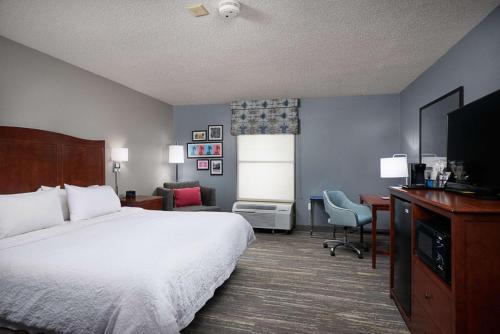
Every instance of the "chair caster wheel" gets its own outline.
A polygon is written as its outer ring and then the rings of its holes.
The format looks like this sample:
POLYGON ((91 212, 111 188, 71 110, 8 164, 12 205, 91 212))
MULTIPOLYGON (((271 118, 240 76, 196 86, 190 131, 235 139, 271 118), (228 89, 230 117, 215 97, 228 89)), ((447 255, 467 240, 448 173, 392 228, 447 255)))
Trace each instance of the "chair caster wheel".
POLYGON ((335 256, 335 252, 332 250, 330 250, 330 254, 331 256, 335 256))
POLYGON ((328 243, 326 242, 323 243, 323 248, 328 248, 328 243))
POLYGON ((363 253, 359 253, 361 254, 358 254, 358 259, 363 259, 364 258, 363 253))

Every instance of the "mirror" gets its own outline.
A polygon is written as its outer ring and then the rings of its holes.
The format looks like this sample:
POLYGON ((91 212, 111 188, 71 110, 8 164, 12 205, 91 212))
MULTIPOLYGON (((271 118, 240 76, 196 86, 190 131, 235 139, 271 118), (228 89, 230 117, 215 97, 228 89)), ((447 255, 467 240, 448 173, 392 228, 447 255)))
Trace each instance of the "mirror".
POLYGON ((420 108, 420 129, 419 157, 420 163, 425 163, 429 168, 438 161, 446 161, 447 143, 447 114, 463 106, 463 86, 462 86, 444 95, 420 108))

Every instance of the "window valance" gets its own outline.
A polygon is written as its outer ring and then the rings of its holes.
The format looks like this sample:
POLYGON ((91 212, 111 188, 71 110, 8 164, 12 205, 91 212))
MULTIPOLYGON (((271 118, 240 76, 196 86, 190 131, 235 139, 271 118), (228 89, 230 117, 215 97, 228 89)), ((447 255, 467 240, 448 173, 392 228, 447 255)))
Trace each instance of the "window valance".
POLYGON ((276 98, 278 99, 256 100, 247 100, 231 102, 230 107, 232 112, 231 121, 231 134, 236 135, 265 134, 299 134, 299 120, 298 115, 299 99, 293 98, 276 98))

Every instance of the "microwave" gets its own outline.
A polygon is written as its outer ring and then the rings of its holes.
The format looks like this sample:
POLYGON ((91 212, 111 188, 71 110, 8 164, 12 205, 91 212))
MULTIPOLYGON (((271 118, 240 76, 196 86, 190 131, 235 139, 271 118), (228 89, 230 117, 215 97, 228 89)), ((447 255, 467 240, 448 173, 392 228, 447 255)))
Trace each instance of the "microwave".
POLYGON ((416 239, 416 254, 427 266, 441 278, 449 284, 451 283, 451 248, 450 225, 449 223, 438 221, 429 221, 417 220, 415 233, 416 239))

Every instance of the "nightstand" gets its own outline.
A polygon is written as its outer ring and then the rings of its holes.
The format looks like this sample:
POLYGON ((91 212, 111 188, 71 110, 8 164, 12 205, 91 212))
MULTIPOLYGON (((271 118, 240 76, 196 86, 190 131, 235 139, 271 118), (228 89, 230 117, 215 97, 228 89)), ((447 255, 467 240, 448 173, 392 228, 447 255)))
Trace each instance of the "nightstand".
POLYGON ((134 207, 138 207, 149 210, 162 210, 163 204, 163 197, 159 196, 144 196, 138 195, 132 199, 128 199, 124 197, 119 198, 122 206, 134 207))

